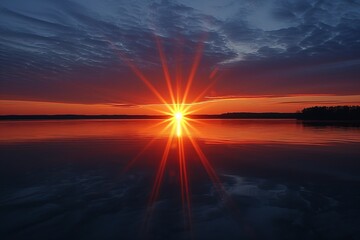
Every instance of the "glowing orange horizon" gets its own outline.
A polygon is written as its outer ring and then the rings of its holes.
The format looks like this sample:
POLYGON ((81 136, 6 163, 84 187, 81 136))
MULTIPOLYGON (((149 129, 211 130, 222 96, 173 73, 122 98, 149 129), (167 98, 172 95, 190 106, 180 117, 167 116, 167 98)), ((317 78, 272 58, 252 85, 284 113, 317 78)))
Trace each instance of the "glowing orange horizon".
MULTIPOLYGON (((240 97, 207 98, 206 101, 202 99, 215 83, 213 82, 212 86, 208 86, 197 100, 195 98, 192 104, 186 104, 182 105, 185 109, 189 108, 189 112, 195 111, 195 114, 219 114, 227 112, 276 112, 289 113, 299 111, 306 107, 310 107, 316 105, 332 106, 339 105, 360 105, 360 95, 302 95, 272 97, 268 96, 240 97)), ((79 103, 53 102, 36 100, 0 100, 0 115, 49 115, 68 114, 91 115, 112 115, 116 114, 137 115, 151 115, 155 113, 165 114, 163 112, 169 112, 168 107, 161 103, 135 104, 101 103, 97 104, 79 103)))

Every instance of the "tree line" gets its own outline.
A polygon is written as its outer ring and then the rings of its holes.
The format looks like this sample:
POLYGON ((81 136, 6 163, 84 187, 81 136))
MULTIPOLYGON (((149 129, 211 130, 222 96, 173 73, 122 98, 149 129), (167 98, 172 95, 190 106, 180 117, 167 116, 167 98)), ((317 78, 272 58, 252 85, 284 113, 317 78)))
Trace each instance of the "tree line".
POLYGON ((309 120, 360 120, 360 106, 313 106, 315 107, 304 108, 300 113, 298 116, 300 119, 309 120))

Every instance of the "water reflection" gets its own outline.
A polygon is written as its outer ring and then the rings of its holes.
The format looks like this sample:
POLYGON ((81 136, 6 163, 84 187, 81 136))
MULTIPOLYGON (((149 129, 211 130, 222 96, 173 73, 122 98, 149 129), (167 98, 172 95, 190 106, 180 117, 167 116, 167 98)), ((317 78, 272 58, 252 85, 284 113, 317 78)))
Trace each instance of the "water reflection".
MULTIPOLYGON (((305 123, 294 120, 201 120, 199 121, 186 121, 190 124, 191 134, 194 138, 202 139, 208 143, 269 143, 273 142, 295 144, 303 144, 307 145, 316 144, 326 144, 334 142, 360 142, 360 128, 353 128, 334 125, 330 128, 317 127, 318 123, 305 123)), ((109 139, 125 139, 134 138, 138 139, 167 138, 172 130, 168 128, 164 132, 164 127, 168 122, 163 122, 160 120, 83 120, 74 121, 36 121, 14 122, 0 122, 0 131, 1 129, 0 141, 10 142, 33 141, 38 141, 54 139, 98 138, 109 139)), ((177 134, 181 135, 182 131, 181 127, 177 127, 177 134)))
POLYGON ((106 238, 111 239, 133 239, 146 237, 150 239, 186 239, 192 236, 197 239, 302 239, 359 237, 357 227, 360 222, 358 200, 360 196, 360 133, 358 128, 309 127, 293 120, 206 120, 169 123, 156 120, 58 121, 4 122, 0 123, 0 238, 27 239, 31 236, 38 239, 50 239, 55 232, 59 238, 80 239, 106 238))

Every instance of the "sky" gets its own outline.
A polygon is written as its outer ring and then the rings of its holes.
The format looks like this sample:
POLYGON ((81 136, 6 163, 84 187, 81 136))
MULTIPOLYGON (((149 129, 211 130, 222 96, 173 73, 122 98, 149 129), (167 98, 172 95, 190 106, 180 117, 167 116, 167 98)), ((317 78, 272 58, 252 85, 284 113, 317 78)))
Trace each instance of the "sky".
POLYGON ((171 102, 171 96, 166 80, 167 72, 175 96, 184 97, 188 80, 193 79, 185 102, 193 104, 199 113, 246 112, 293 112, 312 105, 360 105, 360 0, 222 0, 183 0, 165 1, 135 0, 131 1, 117 0, 1 0, 0 5, 0 114, 153 114, 155 109, 163 109, 163 104, 153 89, 167 102, 171 102))

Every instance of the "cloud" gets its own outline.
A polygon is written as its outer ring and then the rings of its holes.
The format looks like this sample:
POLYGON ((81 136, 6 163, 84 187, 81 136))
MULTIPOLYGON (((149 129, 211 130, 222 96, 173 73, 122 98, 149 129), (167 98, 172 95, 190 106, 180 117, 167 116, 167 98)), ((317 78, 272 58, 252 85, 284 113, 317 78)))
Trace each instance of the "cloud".
POLYGON ((217 74, 221 77, 211 91, 216 95, 278 95, 315 93, 320 94, 354 94, 360 91, 359 77, 360 61, 360 9, 359 1, 266 0, 216 1, 189 0, 177 1, 152 1, 148 0, 124 1, 106 0, 102 1, 86 0, 36 0, 25 3, 19 0, 3 0, 0 4, 0 99, 7 99, 86 103, 107 103, 124 104, 131 102, 138 104, 159 102, 131 70, 129 63, 138 67, 161 92, 167 93, 156 43, 156 37, 162 44, 173 80, 177 76, 186 80, 200 44, 203 44, 203 57, 194 82, 193 96, 209 85, 211 72, 215 68, 219 69, 217 74))
POLYGON ((114 107, 125 108, 136 108, 140 107, 139 105, 128 103, 108 103, 107 105, 114 107))

